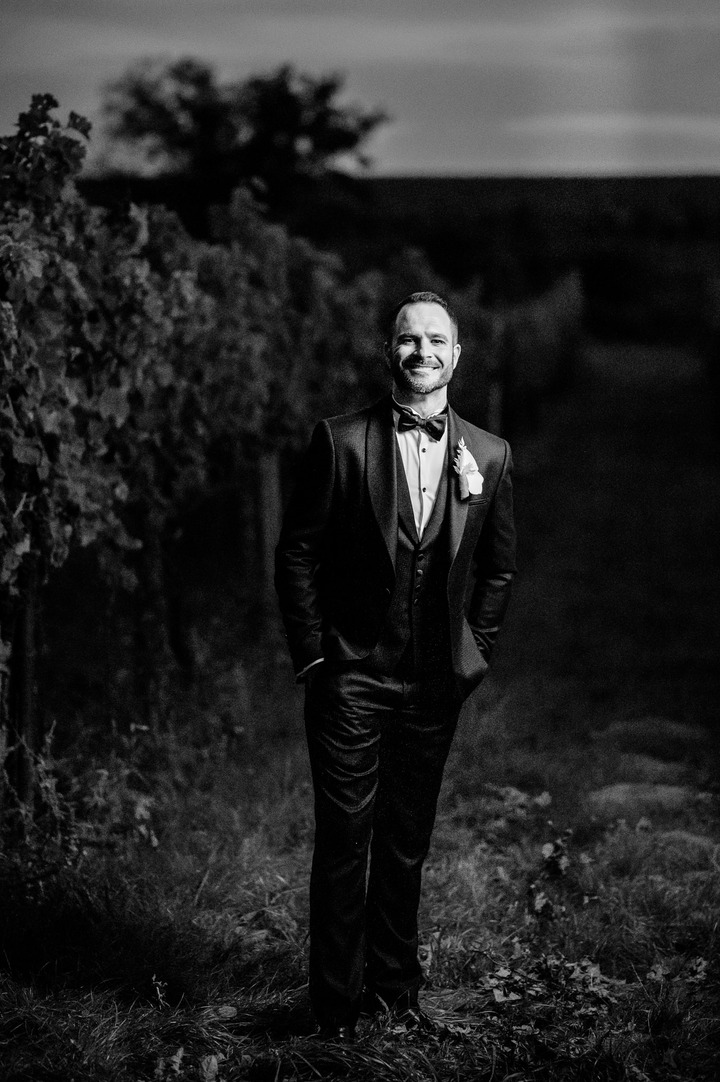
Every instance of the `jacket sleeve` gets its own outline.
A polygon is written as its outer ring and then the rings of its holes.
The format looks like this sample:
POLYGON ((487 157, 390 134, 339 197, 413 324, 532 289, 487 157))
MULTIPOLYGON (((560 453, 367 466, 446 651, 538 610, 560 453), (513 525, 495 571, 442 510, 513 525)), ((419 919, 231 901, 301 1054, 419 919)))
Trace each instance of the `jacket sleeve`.
POLYGON ((318 584, 319 572, 331 508, 335 470, 335 451, 330 426, 325 420, 316 426, 300 472, 299 480, 286 511, 275 556, 275 584, 294 668, 297 675, 322 657, 322 617, 318 584))
POLYGON ((511 476, 512 458, 509 446, 505 442, 505 455, 501 475, 474 552, 471 566, 470 597, 467 613, 467 619, 482 657, 488 661, 509 602, 512 579, 515 573, 515 550, 516 544, 511 476))

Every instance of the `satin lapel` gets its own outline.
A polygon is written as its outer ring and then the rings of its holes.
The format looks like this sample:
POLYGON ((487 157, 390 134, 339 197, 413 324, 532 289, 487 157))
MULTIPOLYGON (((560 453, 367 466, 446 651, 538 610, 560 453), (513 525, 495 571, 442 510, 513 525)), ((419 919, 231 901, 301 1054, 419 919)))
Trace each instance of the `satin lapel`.
POLYGON ((467 502, 460 500, 458 478, 452 464, 460 438, 464 436, 467 444, 469 435, 461 418, 450 408, 448 412, 448 468, 449 500, 449 527, 450 561, 452 565, 460 545, 467 518, 468 507, 467 502))
POLYGON ((369 496, 374 513, 385 542, 393 569, 395 565, 397 542, 397 483, 395 441, 391 402, 389 397, 380 401, 372 411, 368 419, 366 439, 366 474, 369 496))

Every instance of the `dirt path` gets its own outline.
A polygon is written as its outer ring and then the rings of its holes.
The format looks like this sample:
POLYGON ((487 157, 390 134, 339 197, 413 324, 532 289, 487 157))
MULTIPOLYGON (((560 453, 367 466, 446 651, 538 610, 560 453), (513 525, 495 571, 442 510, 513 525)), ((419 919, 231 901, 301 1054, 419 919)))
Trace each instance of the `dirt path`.
POLYGON ((573 390, 546 405, 537 438, 515 444, 517 517, 520 542, 520 574, 491 675, 467 716, 471 725, 480 718, 484 731, 503 731, 531 752, 587 741, 588 733, 624 719, 660 716, 690 726, 706 726, 720 745, 720 497, 720 447, 714 429, 711 398, 701 363, 690 354, 668 348, 590 344, 585 350, 573 390))

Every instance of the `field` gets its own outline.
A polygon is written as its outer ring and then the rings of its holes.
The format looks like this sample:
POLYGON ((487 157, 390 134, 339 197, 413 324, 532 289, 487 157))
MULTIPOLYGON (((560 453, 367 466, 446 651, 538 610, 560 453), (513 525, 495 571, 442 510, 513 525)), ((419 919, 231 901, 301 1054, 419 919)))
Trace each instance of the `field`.
POLYGON ((45 766, 48 823, 33 841, 34 866, 6 861, 0 911, 0 1058, 2 1082, 116 1080, 436 1079, 714 1081, 720 1070, 720 821, 717 802, 720 598, 717 422, 701 362, 681 350, 587 344, 573 388, 544 404, 537 433, 514 446, 521 572, 491 675, 465 711, 444 786, 421 912, 426 1009, 439 1022, 436 1033, 406 1032, 389 1018, 366 1019, 350 1048, 320 1041, 314 1036, 305 993, 307 885, 312 838, 311 793, 301 734, 301 700, 279 642, 273 639, 253 667, 225 672, 225 709, 252 719, 242 732, 228 725, 215 743, 196 747, 179 737, 158 747, 138 732, 119 756, 85 779, 84 816, 74 817, 56 780, 63 763, 45 766))

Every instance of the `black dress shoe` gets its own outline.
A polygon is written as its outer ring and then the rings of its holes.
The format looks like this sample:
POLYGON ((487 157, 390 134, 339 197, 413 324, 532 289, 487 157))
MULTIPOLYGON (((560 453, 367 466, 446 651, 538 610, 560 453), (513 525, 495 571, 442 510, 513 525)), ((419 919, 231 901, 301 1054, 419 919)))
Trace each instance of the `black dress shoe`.
POLYGON ((403 1026, 407 1032, 415 1032, 439 1035, 444 1032, 445 1027, 416 1005, 392 1011, 396 1024, 403 1026))

